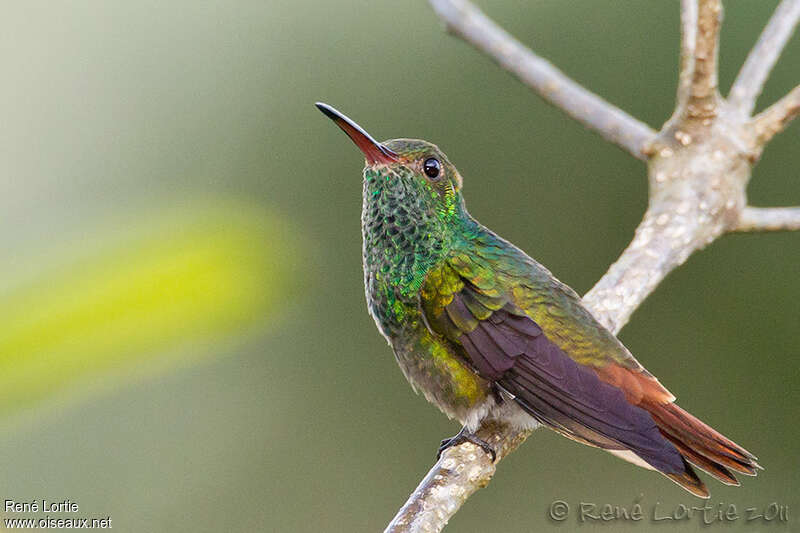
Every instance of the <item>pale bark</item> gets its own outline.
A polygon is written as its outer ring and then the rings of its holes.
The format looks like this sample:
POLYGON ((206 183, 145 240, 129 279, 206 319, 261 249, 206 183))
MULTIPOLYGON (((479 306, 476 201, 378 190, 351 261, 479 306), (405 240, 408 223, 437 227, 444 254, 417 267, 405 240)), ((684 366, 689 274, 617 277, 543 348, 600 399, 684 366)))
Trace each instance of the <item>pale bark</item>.
POLYGON ((743 232, 750 232, 785 231, 800 230, 800 207, 783 207, 765 208, 747 207, 741 212, 738 224, 735 228, 736 231, 743 232))
POLYGON ((760 146, 765 145, 772 137, 786 128, 790 122, 800 114, 800 86, 797 86, 785 96, 752 119, 751 124, 756 137, 756 143, 760 146))
POLYGON ((684 119, 711 119, 716 116, 719 105, 718 80, 718 57, 719 37, 722 15, 722 9, 721 0, 700 0, 697 6, 692 9, 697 12, 694 49, 688 52, 693 56, 693 70, 690 76, 689 94, 684 119))
POLYGON ((738 108, 744 116, 751 114, 768 76, 793 33, 800 18, 800 0, 783 0, 764 29, 758 41, 749 54, 732 87, 728 99, 732 106, 738 108))

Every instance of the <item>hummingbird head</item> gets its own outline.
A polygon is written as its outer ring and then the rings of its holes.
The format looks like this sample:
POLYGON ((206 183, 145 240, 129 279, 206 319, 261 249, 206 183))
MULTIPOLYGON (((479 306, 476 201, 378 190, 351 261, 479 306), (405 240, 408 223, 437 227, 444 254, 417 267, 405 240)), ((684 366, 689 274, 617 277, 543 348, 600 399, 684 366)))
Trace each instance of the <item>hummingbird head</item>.
POLYGON ((377 201, 380 195, 392 197, 396 200, 396 206, 410 215, 419 215, 423 220, 434 214, 443 223, 452 220, 463 211, 463 201, 461 191, 463 180, 457 169, 437 146, 427 141, 401 138, 378 142, 356 123, 340 112, 324 103, 316 103, 317 107, 343 130, 363 153, 367 162, 364 170, 365 194, 368 188, 377 201))
POLYGON ((412 139, 394 139, 379 143, 352 120, 326 104, 316 103, 317 107, 337 124, 361 150, 366 160, 363 176, 362 230, 364 242, 364 265, 366 270, 374 269, 380 277, 390 276, 403 291, 417 289, 428 270, 444 255, 470 218, 465 209, 461 193, 462 179, 456 168, 436 145, 425 141, 412 139))

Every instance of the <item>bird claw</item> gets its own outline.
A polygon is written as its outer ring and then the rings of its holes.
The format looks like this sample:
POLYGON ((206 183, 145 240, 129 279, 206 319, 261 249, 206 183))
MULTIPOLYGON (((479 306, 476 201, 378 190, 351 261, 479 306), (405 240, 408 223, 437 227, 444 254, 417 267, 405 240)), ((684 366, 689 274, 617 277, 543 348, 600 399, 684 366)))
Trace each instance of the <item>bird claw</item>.
POLYGON ((469 431, 464 427, 454 436, 450 438, 442 440, 438 449, 437 456, 437 460, 440 458, 442 453, 450 447, 459 445, 465 442, 469 442, 479 447, 487 453, 490 457, 492 462, 494 463, 496 459, 496 453, 493 447, 485 441, 469 431))

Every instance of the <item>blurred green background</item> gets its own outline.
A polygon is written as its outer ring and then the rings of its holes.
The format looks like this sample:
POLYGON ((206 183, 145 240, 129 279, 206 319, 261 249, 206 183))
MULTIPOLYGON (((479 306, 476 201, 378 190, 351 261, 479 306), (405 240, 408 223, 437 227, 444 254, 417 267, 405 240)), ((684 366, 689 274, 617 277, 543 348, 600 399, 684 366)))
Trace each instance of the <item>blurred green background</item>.
MULTIPOLYGON (((99 2, 10 2, 4 2, 0 22, 0 204, 3 257, 0 276, 0 496, 17 500, 68 498, 80 504, 79 516, 111 516, 118 531, 381 531, 432 463, 438 442, 458 428, 410 390, 365 310, 360 262, 360 172, 363 160, 348 140, 311 105, 322 99, 354 117, 377 138, 420 137, 439 143, 465 176, 465 193, 472 214, 535 257, 582 294, 589 289, 626 245, 647 203, 645 166, 562 116, 472 48, 445 34, 426 2, 99 2)), ((739 506, 790 505, 791 521, 773 530, 791 531, 800 510, 798 453, 800 234, 729 235, 693 257, 658 288, 620 335, 632 352, 678 396, 682 405, 756 453, 767 471, 736 489, 711 482, 712 500, 739 506)), ((488 13, 578 81, 656 128, 667 119, 673 107, 678 49, 678 1, 515 1, 482 2, 488 13)), ((547 507, 555 499, 631 506, 638 497, 645 510, 700 503, 665 479, 542 430, 501 465, 491 486, 473 497, 451 522, 449 531, 572 531, 578 524, 550 522, 547 507)), ((754 172, 749 196, 755 205, 800 205, 800 121, 772 142, 754 172)), ((720 80, 727 89, 777 1, 725 1, 720 80)), ((765 107, 800 81, 800 38, 794 38, 775 70, 759 103, 765 107)), ((581 531, 664 529, 646 520, 641 524, 583 524, 581 531)), ((760 532, 765 525, 739 521, 729 528, 760 532)), ((696 519, 675 527, 682 532, 704 530, 696 519)))

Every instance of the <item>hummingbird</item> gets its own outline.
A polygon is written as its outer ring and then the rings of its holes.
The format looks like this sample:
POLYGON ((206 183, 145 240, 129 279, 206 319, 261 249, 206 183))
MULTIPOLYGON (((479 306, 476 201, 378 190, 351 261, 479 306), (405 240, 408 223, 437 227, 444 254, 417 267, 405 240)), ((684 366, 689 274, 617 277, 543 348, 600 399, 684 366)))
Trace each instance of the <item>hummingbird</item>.
POLYGON ((464 426, 453 438, 443 440, 438 452, 469 440, 483 449, 495 461, 495 450, 474 433, 484 419, 501 420, 522 431, 544 426, 578 442, 599 448, 646 469, 655 470, 698 497, 709 498, 709 491, 692 466, 698 467, 726 485, 740 485, 733 472, 754 476, 759 467, 755 456, 675 404, 675 397, 635 359, 629 350, 583 306, 579 295, 531 257, 475 220, 465 208, 462 175, 438 147, 427 141, 402 138, 379 142, 348 117, 327 104, 317 102, 316 107, 345 132, 365 156, 361 219, 364 283, 368 310, 411 386, 448 416, 464 426))

